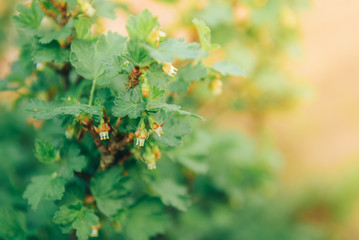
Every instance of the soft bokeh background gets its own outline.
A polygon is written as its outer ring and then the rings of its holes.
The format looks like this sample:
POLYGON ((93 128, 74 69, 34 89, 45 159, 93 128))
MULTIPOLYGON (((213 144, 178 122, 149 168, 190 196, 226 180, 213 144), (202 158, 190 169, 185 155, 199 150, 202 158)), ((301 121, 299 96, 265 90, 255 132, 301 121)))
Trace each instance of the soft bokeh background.
MULTIPOLYGON (((359 2, 355 0, 338 1, 334 0, 313 0, 309 8, 300 14, 299 23, 301 30, 301 39, 302 51, 298 58, 290 60, 287 64, 292 74, 297 77, 306 88, 306 93, 293 107, 278 111, 273 111, 265 120, 263 125, 267 132, 274 135, 274 140, 284 159, 284 163, 280 172, 280 180, 283 186, 282 192, 291 194, 302 192, 309 194, 313 192, 318 194, 318 205, 304 217, 308 217, 316 224, 326 224, 333 229, 339 239, 359 239, 359 197, 357 185, 359 178, 359 107, 358 81, 359 77, 359 14, 359 2), (325 199, 329 198, 328 205, 337 204, 345 213, 345 220, 341 221, 339 227, 326 210, 325 199)), ((180 11, 190 5, 190 1, 181 1, 175 6, 169 4, 146 0, 137 0, 130 3, 131 9, 137 13, 147 8, 155 15, 159 16, 159 22, 170 34, 173 23, 182 21, 180 11)), ((238 128, 245 131, 253 132, 248 116, 228 110, 220 113, 219 122, 227 122, 222 128, 238 128)), ((104 28, 125 33, 124 23, 129 15, 119 13, 119 18, 115 20, 104 20, 104 28)), ((5 51, 0 64, 1 77, 9 70, 8 64, 17 56, 11 48, 5 51)), ((191 37, 184 28, 176 33, 177 37, 191 37)), ((12 1, 2 0, 0 7, 7 5, 12 1)))

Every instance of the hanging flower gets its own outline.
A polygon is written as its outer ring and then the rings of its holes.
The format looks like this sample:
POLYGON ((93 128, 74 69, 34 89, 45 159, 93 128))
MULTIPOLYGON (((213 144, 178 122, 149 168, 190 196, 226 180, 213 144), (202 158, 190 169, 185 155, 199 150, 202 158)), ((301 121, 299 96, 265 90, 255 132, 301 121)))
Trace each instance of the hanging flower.
POLYGON ((139 124, 138 128, 135 133, 136 139, 136 145, 140 146, 144 146, 145 141, 148 137, 148 133, 145 127, 145 125, 143 120, 142 118, 139 124))
POLYGON ((150 147, 146 147, 146 150, 144 154, 143 155, 143 160, 146 165, 147 163, 147 168, 150 170, 156 169, 156 161, 158 160, 155 154, 151 148, 150 147))
POLYGON ((99 134, 101 140, 109 139, 109 133, 110 129, 111 129, 107 123, 106 124, 102 118, 98 127, 94 127, 96 132, 99 134))
POLYGON ((152 116, 149 116, 148 119, 150 123, 150 125, 153 131, 157 133, 159 137, 164 134, 162 128, 162 127, 164 124, 164 122, 161 126, 152 116))
POLYGON ((170 76, 175 76, 177 72, 177 68, 176 68, 170 63, 165 63, 164 65, 163 63, 162 69, 164 72, 170 76))

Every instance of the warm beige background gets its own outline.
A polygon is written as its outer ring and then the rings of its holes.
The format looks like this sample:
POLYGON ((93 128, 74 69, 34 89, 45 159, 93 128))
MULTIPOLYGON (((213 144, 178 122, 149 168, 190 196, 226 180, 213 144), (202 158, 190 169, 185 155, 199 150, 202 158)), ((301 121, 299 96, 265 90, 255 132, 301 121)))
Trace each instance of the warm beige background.
POLYGON ((303 33, 303 57, 293 64, 292 68, 296 74, 304 78, 313 88, 314 96, 292 111, 272 117, 270 127, 277 137, 280 148, 284 153, 287 163, 286 167, 283 173, 287 183, 293 183, 297 180, 305 180, 308 176, 320 179, 327 175, 338 177, 347 170, 344 169, 359 164, 359 0, 314 0, 311 9, 303 14, 301 22, 303 33))

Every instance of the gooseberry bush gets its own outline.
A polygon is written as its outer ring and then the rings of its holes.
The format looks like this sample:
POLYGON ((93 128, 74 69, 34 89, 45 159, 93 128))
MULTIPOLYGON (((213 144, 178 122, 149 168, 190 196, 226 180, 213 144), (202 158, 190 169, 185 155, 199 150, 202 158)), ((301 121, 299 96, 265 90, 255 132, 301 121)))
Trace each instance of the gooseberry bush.
POLYGON ((260 117, 272 104, 270 100, 280 103, 287 99, 272 97, 285 92, 272 86, 273 72, 282 72, 279 59, 290 36, 281 41, 268 42, 269 30, 277 29, 280 35, 291 36, 295 29, 276 24, 282 15, 277 12, 298 0, 283 1, 209 1, 208 5, 179 13, 184 22, 164 31, 160 26, 157 18, 147 10, 130 16, 127 22, 116 22, 127 29, 127 36, 104 31, 103 18, 116 18, 115 9, 120 6, 124 15, 132 11, 131 4, 124 1, 119 5, 106 0, 34 0, 18 6, 11 23, 17 28, 16 42, 7 25, 11 9, 0 20, 4 27, 0 31, 0 55, 14 45, 18 45, 18 59, 12 63, 10 73, 0 81, 0 223, 0 239, 126 239, 133 240, 156 239, 249 239, 324 239, 320 231, 302 221, 294 203, 288 207, 284 196, 273 197, 279 187, 274 177, 282 158, 266 133, 257 130, 253 138, 234 130, 224 131, 224 124, 210 118, 212 114, 233 105, 233 98, 242 111, 253 112, 255 125, 262 130, 260 117), (170 38, 181 32, 183 24, 189 28, 186 40, 170 38), (240 63, 249 75, 245 79, 242 69, 232 62, 240 63))
MULTIPOLYGON (((199 18, 192 21, 198 31, 200 43, 171 38, 162 31, 156 18, 147 9, 136 16, 131 15, 126 25, 128 37, 111 32, 103 32, 100 17, 114 17, 115 4, 106 1, 66 0, 35 0, 25 5, 19 5, 12 21, 18 30, 20 49, 19 58, 12 66, 12 71, 1 84, 1 90, 13 91, 20 95, 14 102, 14 112, 18 111, 14 118, 18 121, 25 117, 32 127, 29 141, 35 157, 42 165, 32 165, 31 179, 22 195, 31 207, 25 215, 26 206, 16 207, 2 212, 6 219, 0 232, 5 238, 14 239, 36 238, 43 239, 62 239, 68 236, 86 240, 90 237, 136 239, 164 236, 175 222, 178 212, 187 210, 191 203, 188 190, 193 185, 194 173, 205 173, 207 169, 204 156, 210 151, 206 135, 194 133, 194 138, 187 145, 183 145, 183 137, 191 134, 191 128, 201 128, 201 124, 205 119, 195 113, 196 109, 189 104, 187 109, 183 109, 180 104, 186 101, 186 93, 189 87, 199 80, 206 91, 220 94, 222 85, 221 79, 225 74, 243 75, 242 71, 229 62, 221 62, 208 66, 202 62, 219 45, 211 43, 209 28, 199 18)), ((25 138, 27 132, 22 130, 21 138, 25 138)), ((13 122, 13 126, 27 124, 13 122)), ((12 130, 7 136, 15 134, 12 130)), ((6 149, 2 154, 9 154, 6 149)))

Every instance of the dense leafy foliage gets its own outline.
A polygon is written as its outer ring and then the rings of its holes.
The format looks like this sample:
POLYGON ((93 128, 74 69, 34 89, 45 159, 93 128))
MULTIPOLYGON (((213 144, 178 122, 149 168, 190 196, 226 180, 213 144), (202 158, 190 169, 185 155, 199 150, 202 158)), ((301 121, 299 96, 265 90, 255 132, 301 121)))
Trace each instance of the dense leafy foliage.
MULTIPOLYGON (((0 83, 0 90, 18 94, 10 111, 1 111, 0 153, 6 161, 0 161, 0 204, 6 207, 0 208, 0 237, 7 239, 88 239, 93 236, 102 239, 291 239, 323 239, 321 232, 291 218, 292 208, 283 206, 269 196, 275 185, 274 174, 280 162, 280 155, 266 139, 259 137, 258 142, 243 134, 235 132, 218 132, 214 123, 195 113, 205 98, 212 102, 222 91, 222 78, 250 76, 248 81, 257 78, 256 71, 246 66, 247 74, 236 63, 225 60, 211 61, 213 52, 219 49, 217 42, 226 43, 219 37, 222 24, 232 24, 229 1, 213 2, 189 22, 195 31, 199 42, 186 42, 184 38, 175 39, 167 36, 161 29, 157 18, 147 10, 130 16, 126 25, 127 37, 111 32, 103 32, 100 17, 114 18, 116 4, 106 0, 34 0, 26 5, 19 5, 12 21, 18 31, 19 57, 12 65, 12 72, 0 83), (212 36, 209 26, 215 30, 212 36)), ((244 35, 252 40, 257 38, 255 29, 248 29, 244 35)), ((266 21, 258 19, 257 26, 266 21)), ((243 51, 253 50, 246 46, 243 51)))

